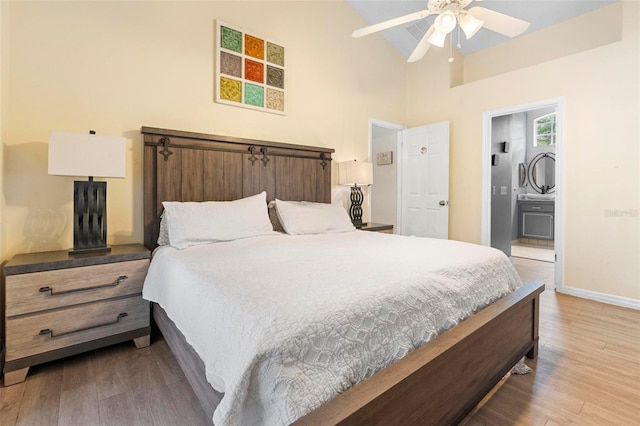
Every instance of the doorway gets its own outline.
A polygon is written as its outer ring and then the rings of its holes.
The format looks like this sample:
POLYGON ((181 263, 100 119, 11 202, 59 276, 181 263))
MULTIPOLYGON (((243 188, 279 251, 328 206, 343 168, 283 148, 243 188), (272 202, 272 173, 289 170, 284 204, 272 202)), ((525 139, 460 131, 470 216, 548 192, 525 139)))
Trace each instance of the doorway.
POLYGON ((394 233, 399 233, 400 203, 398 196, 401 190, 401 165, 398 159, 398 154, 401 148, 403 126, 378 120, 369 119, 369 157, 373 165, 373 184, 369 192, 369 207, 371 222, 390 225, 394 225, 394 233), (385 159, 382 163, 376 160, 379 154, 383 154, 385 159))
POLYGON ((369 125, 369 157, 373 164, 373 185, 370 190, 369 205, 371 222, 394 225, 394 233, 405 235, 448 239, 449 155, 449 122, 437 123, 408 129, 396 124, 370 119, 369 125))
POLYGON ((500 249, 508 256, 521 257, 541 261, 555 263, 555 287, 561 290, 563 281, 564 215, 564 163, 565 143, 563 136, 563 98, 484 112, 482 240, 483 244, 500 249))

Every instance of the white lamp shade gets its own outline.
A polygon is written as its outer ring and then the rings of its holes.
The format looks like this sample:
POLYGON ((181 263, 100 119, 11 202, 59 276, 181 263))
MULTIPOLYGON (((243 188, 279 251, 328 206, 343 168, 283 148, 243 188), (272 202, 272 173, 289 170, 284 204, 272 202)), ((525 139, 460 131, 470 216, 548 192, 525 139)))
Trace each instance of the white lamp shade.
POLYGON ((468 39, 472 38, 477 32, 484 24, 484 21, 478 19, 467 13, 460 19, 459 23, 467 38, 468 39))
POLYGON ((91 134, 81 134, 52 131, 49 134, 48 163, 48 173, 52 175, 75 176, 108 177, 124 178, 126 165, 125 138, 121 137, 106 136, 91 134))
POLYGON ((427 41, 431 44, 438 47, 444 47, 444 43, 446 38, 446 33, 442 33, 437 31, 434 31, 432 35, 429 37, 427 41))
POLYGON ((445 34, 449 33, 455 28, 456 24, 456 19, 455 15, 452 10, 448 10, 441 13, 435 20, 434 24, 436 31, 445 34))
POLYGON ((348 161, 339 163, 339 184, 352 186, 357 185, 371 185, 373 182, 373 164, 369 162, 348 161))

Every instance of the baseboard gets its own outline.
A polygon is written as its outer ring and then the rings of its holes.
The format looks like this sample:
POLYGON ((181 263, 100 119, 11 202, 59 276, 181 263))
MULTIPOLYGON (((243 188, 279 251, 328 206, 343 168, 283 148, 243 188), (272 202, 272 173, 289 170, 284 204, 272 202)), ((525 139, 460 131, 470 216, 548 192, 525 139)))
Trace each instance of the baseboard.
POLYGON ((633 309, 640 310, 640 300, 618 296, 571 287, 565 286, 561 290, 557 290, 558 292, 573 296, 596 301, 633 309))

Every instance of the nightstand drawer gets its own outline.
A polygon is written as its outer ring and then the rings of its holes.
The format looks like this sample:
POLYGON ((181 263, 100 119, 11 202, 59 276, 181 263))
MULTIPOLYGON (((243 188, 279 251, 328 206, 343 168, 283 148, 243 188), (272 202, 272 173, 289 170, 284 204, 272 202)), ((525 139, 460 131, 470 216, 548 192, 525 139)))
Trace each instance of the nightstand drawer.
POLYGON ((6 276, 6 317, 63 307, 121 296, 141 293, 144 279, 149 265, 149 260, 139 260, 55 270, 6 276))
POLYGON ((66 347, 149 326, 150 316, 150 310, 149 303, 138 296, 124 298, 101 302, 97 302, 70 308, 56 310, 38 314, 9 318, 6 323, 6 362, 66 347))

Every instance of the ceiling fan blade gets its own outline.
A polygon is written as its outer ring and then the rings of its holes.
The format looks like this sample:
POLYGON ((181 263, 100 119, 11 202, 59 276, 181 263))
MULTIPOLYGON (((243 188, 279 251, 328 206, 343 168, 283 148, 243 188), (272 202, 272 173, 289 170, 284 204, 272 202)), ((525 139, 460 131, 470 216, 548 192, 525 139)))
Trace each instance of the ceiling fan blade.
POLYGON ((515 37, 525 32, 529 28, 530 24, 529 22, 492 10, 480 6, 469 9, 468 12, 475 18, 484 21, 483 27, 510 37, 515 37))
POLYGON ((430 15, 430 11, 426 9, 421 11, 399 17, 385 21, 375 24, 353 31, 352 36, 356 38, 371 34, 377 32, 396 26, 406 23, 425 18, 430 15))
POLYGON ((415 62, 423 58, 426 53, 430 49, 431 45, 428 40, 431 36, 435 30, 433 24, 427 31, 414 50, 411 55, 406 62, 415 62))

